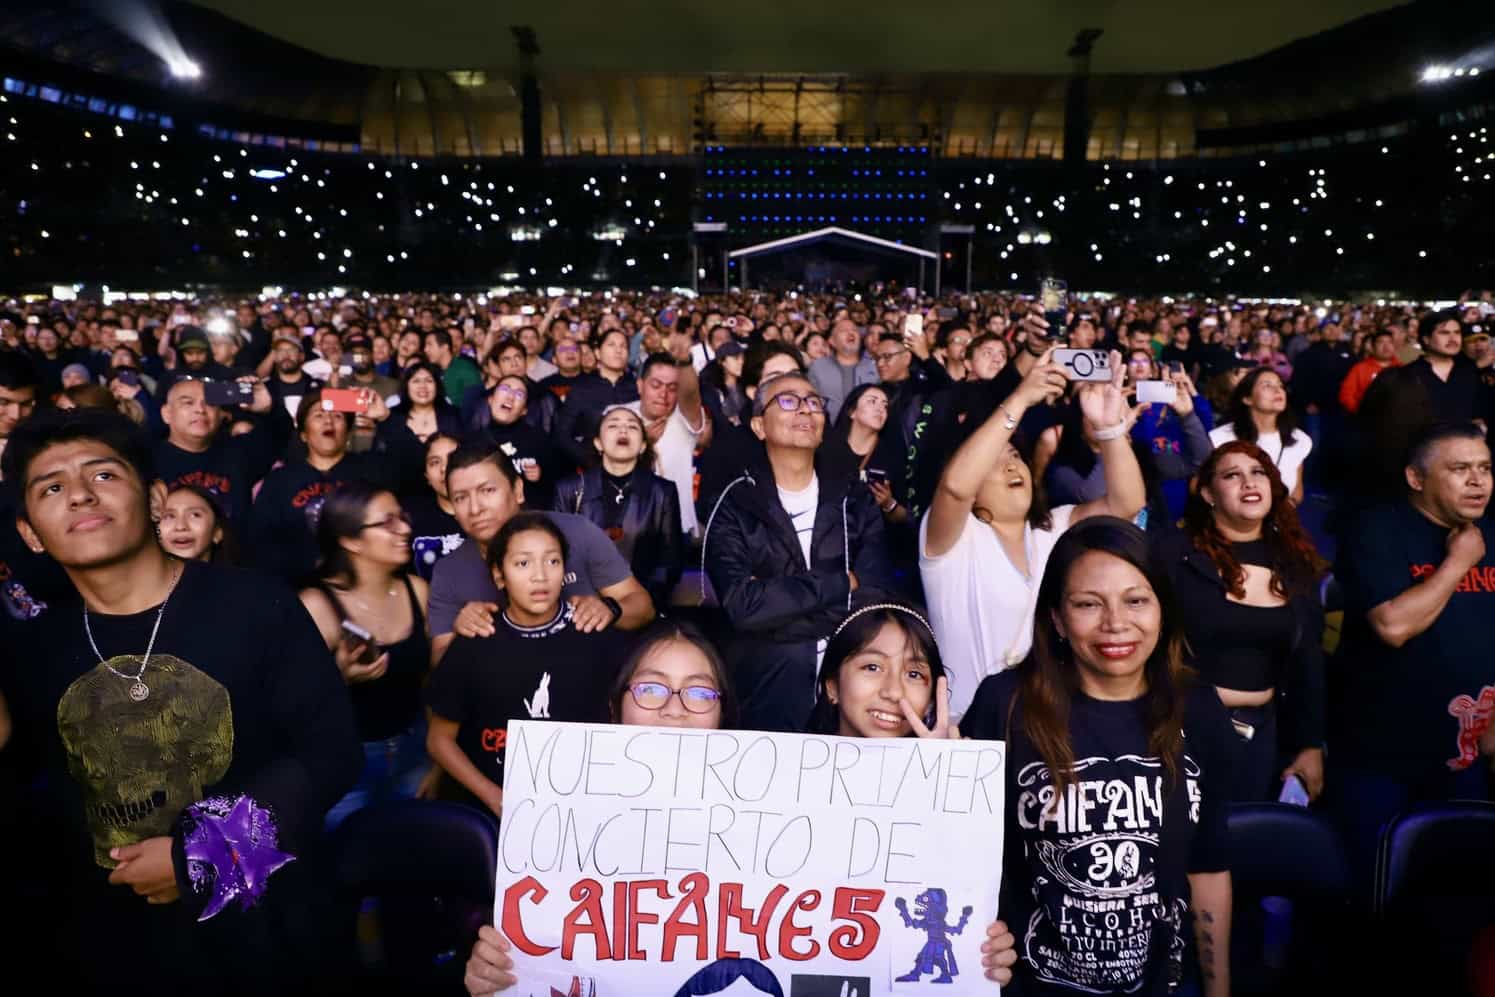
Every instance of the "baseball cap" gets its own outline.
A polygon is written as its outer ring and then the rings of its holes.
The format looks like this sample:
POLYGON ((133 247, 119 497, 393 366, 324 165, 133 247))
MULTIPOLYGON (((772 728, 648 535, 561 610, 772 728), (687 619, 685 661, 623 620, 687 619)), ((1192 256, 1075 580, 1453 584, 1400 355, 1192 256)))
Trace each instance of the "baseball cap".
POLYGON ((278 334, 274 337, 272 345, 278 345, 282 343, 286 343, 294 346, 304 353, 305 347, 302 338, 297 334, 290 332, 278 334))
POLYGON ((1463 341, 1468 342, 1482 339, 1487 341, 1491 339, 1491 333, 1479 324, 1465 326, 1463 333, 1463 341))
POLYGON ((746 347, 740 342, 733 340, 729 340, 716 350, 716 357, 719 359, 743 355, 746 351, 746 347))
POLYGON ((350 352, 357 350, 363 350, 372 351, 372 341, 368 336, 361 334, 356 334, 348 337, 343 343, 345 351, 350 352))
POLYGON ((191 349, 199 349, 207 351, 211 348, 207 334, 200 327, 193 325, 182 325, 177 333, 176 348, 180 351, 191 349))

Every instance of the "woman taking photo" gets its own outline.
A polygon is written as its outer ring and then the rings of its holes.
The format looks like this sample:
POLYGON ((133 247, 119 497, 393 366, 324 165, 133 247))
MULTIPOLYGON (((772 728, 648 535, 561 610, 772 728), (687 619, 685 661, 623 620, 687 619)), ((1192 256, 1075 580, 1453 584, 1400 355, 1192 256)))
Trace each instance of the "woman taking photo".
POLYGON ((600 459, 596 466, 562 481, 556 491, 553 510, 585 516, 607 534, 631 567, 633 576, 645 586, 656 606, 666 606, 684 570, 685 543, 680 527, 678 488, 654 472, 652 454, 641 417, 626 407, 618 406, 605 412, 593 443, 600 459))
POLYGON ((854 477, 864 481, 886 518, 895 523, 907 520, 907 510, 895 501, 887 470, 871 464, 889 414, 889 398, 886 390, 880 384, 864 384, 856 387, 847 395, 836 421, 827 431, 816 458, 818 468, 829 477, 854 477))
POLYGON ((1245 375, 1232 392, 1230 404, 1221 422, 1209 435, 1214 447, 1236 439, 1257 444, 1272 460, 1295 505, 1301 503, 1303 496, 1302 468, 1312 449, 1312 441, 1305 432, 1297 431, 1296 413, 1289 403, 1285 382, 1278 372, 1268 367, 1258 367, 1245 375))
POLYGON ((234 546, 217 499, 210 491, 194 485, 178 485, 168 493, 157 528, 157 534, 164 549, 169 553, 184 560, 200 560, 205 562, 235 564, 234 546))
POLYGON ((1318 585, 1326 567, 1318 556, 1268 455, 1254 444, 1234 440, 1215 450, 1199 469, 1197 490, 1186 507, 1184 532, 1162 540, 1158 552, 1177 592, 1195 669, 1214 687, 1229 713, 1239 745, 1231 797, 1242 802, 1276 800, 1286 777, 1297 776, 1313 799, 1321 792, 1324 780, 1325 677, 1321 643, 1324 621, 1318 585), (1280 698, 1291 722, 1279 733, 1277 702, 1280 698))
POLYGON ((1147 500, 1142 474, 1130 444, 1127 402, 1120 384, 1124 375, 1119 354, 1112 354, 1113 382, 1081 385, 1077 397, 1088 431, 1099 444, 1106 495, 1084 504, 1050 510, 1028 464, 1013 441, 1013 434, 1027 409, 1062 395, 1068 383, 1049 350, 1037 361, 1015 391, 964 442, 947 465, 919 533, 919 565, 932 621, 950 677, 953 714, 959 719, 981 679, 995 671, 1015 664, 1027 655, 1032 636, 1033 607, 1047 558, 1059 536, 1074 523, 1090 515, 1106 514, 1132 520, 1147 500))
POLYGON ((1004 868, 999 915, 1023 935, 1014 972, 1015 993, 1164 994, 1197 976, 1204 997, 1229 995, 1231 893, 1226 822, 1229 772, 1233 757, 1225 714, 1211 686, 1194 678, 1182 662, 1184 634, 1167 575, 1150 562, 1146 535, 1128 522, 1101 516, 1072 527, 1053 547, 1038 594, 1031 653, 1018 668, 985 679, 960 727, 963 736, 1007 742, 1004 868), (1076 911, 1092 910, 1099 899, 1105 903, 1108 946, 1091 951, 1075 926, 1076 911))
POLYGON ((741 384, 745 350, 741 343, 730 341, 721 345, 715 352, 715 359, 706 365, 700 374, 702 400, 715 421, 736 426, 743 425, 743 416, 750 413, 751 404, 741 384))
POLYGON ((630 636, 614 627, 584 634, 572 625, 573 608, 562 599, 568 547, 562 531, 543 513, 521 512, 508 520, 488 547, 488 564, 495 583, 506 597, 506 606, 494 621, 494 633, 486 637, 456 637, 427 686, 426 697, 431 713, 426 745, 429 755, 457 785, 450 787, 459 800, 501 816, 504 744, 485 732, 505 730, 513 719, 550 719, 575 722, 607 722, 608 693, 615 676, 614 662, 625 656, 630 636))
POLYGON ((456 410, 449 404, 442 387, 441 370, 428 362, 420 360, 405 369, 400 396, 400 403, 378 427, 373 450, 388 463, 389 473, 398 495, 404 497, 420 493, 424 487, 423 459, 427 442, 439 434, 455 436, 460 428, 456 410))
POLYGON ((373 803, 414 797, 427 770, 421 727, 421 690, 430 657, 426 628, 427 583, 409 575, 411 526, 394 493, 357 481, 326 498, 316 530, 320 557, 315 584, 299 593, 346 681, 364 748, 365 768, 357 786, 331 809, 326 819, 329 830, 356 810, 373 803))

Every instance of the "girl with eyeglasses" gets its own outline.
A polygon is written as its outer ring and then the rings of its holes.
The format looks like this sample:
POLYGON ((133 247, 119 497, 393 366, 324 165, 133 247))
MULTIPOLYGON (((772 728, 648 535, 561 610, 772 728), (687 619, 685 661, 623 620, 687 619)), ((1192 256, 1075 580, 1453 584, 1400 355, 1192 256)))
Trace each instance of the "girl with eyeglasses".
POLYGON ((299 595, 316 624, 347 685, 364 750, 364 770, 358 784, 327 815, 327 827, 334 827, 354 811, 372 803, 415 797, 428 770, 421 727, 421 688, 431 656, 426 631, 427 582, 409 573, 412 531, 409 518, 392 492, 363 482, 352 482, 326 499, 318 523, 319 565, 314 583, 299 595))
POLYGON ((427 747, 432 758, 457 785, 450 787, 457 799, 501 815, 507 723, 516 719, 606 722, 608 697, 614 676, 614 663, 626 655, 632 636, 614 628, 582 634, 573 624, 573 607, 562 598, 569 544, 560 530, 544 513, 526 512, 511 517, 488 546, 488 567, 507 604, 493 621, 494 632, 486 637, 456 637, 425 690, 431 713, 427 747))
MULTIPOLYGON (((737 708, 724 663, 712 645, 693 627, 673 621, 660 621, 646 631, 618 675, 611 698, 612 719, 625 725, 682 727, 708 730, 734 727, 737 708)), ((938 683, 943 681, 931 633, 906 606, 870 606, 849 617, 827 649, 826 661, 842 657, 863 667, 884 643, 896 643, 900 636, 911 651, 910 661, 927 676, 932 661, 938 683), (913 633, 922 626, 922 636, 913 633)), ((482 926, 467 965, 464 981, 470 995, 488 995, 517 985, 509 944, 494 926, 482 926)), ((1011 981, 1011 967, 1016 961, 1015 939, 1000 921, 989 926, 983 949, 982 970, 988 979, 1004 985, 1011 981)), ((954 736, 945 711, 943 721, 931 721, 937 731, 926 731, 927 736, 954 736)), ((830 733, 837 733, 836 706, 829 705, 821 718, 830 733)), ((860 702, 847 682, 838 686, 846 702, 860 702)), ((850 736, 896 736, 885 733, 852 731, 850 736)), ((928 684, 923 704, 930 702, 928 684)))

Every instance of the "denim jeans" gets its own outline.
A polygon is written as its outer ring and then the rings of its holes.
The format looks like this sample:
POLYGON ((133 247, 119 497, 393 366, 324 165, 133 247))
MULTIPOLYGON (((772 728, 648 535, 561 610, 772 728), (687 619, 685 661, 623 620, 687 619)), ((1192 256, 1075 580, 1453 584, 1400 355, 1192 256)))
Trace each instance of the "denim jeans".
POLYGON ((331 808, 325 822, 326 830, 331 831, 352 813, 368 805, 395 800, 412 799, 430 766, 425 747, 425 725, 423 721, 406 731, 386 739, 364 742, 364 766, 356 786, 331 808))

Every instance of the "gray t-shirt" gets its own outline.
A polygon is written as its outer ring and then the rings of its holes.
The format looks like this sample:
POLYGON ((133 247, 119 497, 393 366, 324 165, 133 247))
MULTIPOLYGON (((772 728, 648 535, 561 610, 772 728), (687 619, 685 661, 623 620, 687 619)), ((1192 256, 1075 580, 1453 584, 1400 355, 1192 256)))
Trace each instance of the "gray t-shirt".
MULTIPOLYGON (((630 567, 604 532, 585 517, 564 512, 546 512, 546 516, 559 527, 567 542, 566 576, 562 594, 562 600, 578 595, 593 595, 630 577, 630 567)), ((477 544, 468 541, 438 562, 431 579, 428 612, 430 630, 433 637, 451 633, 458 613, 467 602, 499 602, 499 593, 477 544)))

